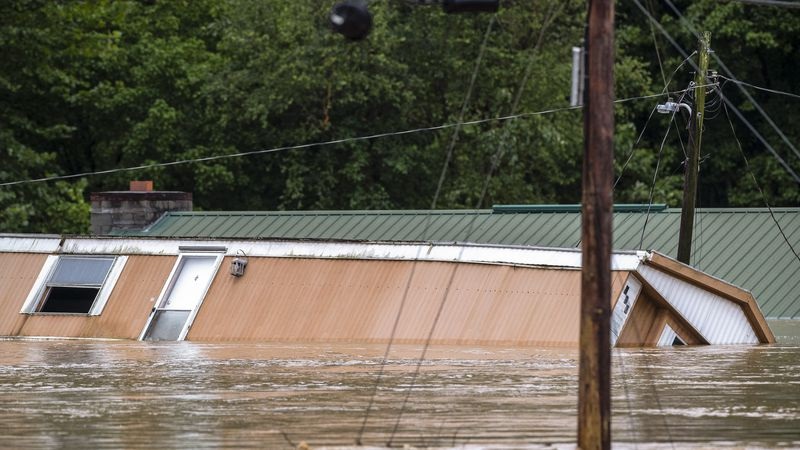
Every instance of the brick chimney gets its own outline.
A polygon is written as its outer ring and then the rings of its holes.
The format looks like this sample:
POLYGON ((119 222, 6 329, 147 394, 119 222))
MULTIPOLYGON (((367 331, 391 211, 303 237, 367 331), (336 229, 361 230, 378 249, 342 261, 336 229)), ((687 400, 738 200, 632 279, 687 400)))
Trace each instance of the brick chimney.
POLYGON ((129 191, 115 191, 91 193, 91 233, 95 235, 108 234, 113 231, 132 230, 143 230, 169 211, 192 211, 192 193, 176 191, 153 191, 153 181, 131 181, 129 191))

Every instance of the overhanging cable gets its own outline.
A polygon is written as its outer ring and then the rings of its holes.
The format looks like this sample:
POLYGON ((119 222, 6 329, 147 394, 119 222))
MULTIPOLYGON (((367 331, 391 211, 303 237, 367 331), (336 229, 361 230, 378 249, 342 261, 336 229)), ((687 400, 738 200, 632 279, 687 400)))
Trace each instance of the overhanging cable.
MULTIPOLYGON (((368 405, 359 431, 356 440, 357 445, 362 445, 362 438, 373 407, 378 388, 381 382, 390 351, 393 345, 400 319, 402 315, 420 255, 419 248, 406 284, 390 335, 370 397, 368 405)), ((462 124, 469 102, 493 25, 497 16, 493 14, 488 25, 478 54, 470 81, 457 122, 462 124)), ((455 127, 447 153, 446 158, 431 205, 431 210, 435 209, 454 149, 462 125, 455 127)), ((428 215, 422 236, 426 237, 430 224, 430 215, 428 215)))
MULTIPOLYGON (((740 141, 737 136, 728 112, 727 107, 724 108, 724 109, 733 135, 740 153, 745 163, 745 167, 750 175, 768 210, 772 219, 779 231, 783 239, 794 255, 798 262, 800 262, 800 255, 786 235, 775 216, 771 206, 767 198, 765 193, 758 182, 750 166, 749 161, 744 152, 740 141)), ((721 92, 720 95, 724 95, 721 92)))
MULTIPOLYGON (((797 157, 800 158, 800 152, 789 140, 783 132, 760 105, 742 85, 737 84, 741 92, 746 98, 750 102, 790 149, 794 152, 797 157)), ((664 0, 680 19, 684 25, 695 37, 699 39, 700 35, 690 22, 674 5, 670 0, 664 0)), ((710 55, 724 72, 732 79, 737 79, 732 72, 722 61, 716 53, 711 52, 710 55)), ((800 184, 800 179, 797 180, 800 184)))
MULTIPOLYGON (((488 192, 489 186, 496 170, 499 166, 505 152, 505 144, 510 132, 510 127, 506 126, 504 129, 501 136, 498 140, 497 147, 490 160, 490 166, 479 196, 480 199, 484 199, 488 192)), ((535 55, 541 47, 547 30, 561 11, 566 3, 560 3, 557 8, 554 7, 549 11, 540 31, 537 41, 532 52, 535 55)), ((520 82, 509 112, 512 114, 516 111, 528 80, 530 77, 536 58, 531 57, 529 61, 524 74, 520 82)))
MULTIPOLYGON (((725 104, 729 106, 739 119, 773 156, 797 183, 800 184, 800 177, 766 140, 732 103, 726 97, 722 97, 725 104)), ((663 27, 641 4, 639 0, 633 0, 637 6, 667 39, 682 56, 687 57, 687 53, 663 27)), ((697 70, 696 64, 692 61, 692 65, 697 70)))
MULTIPOLYGON (((468 126, 550 114, 578 109, 582 109, 582 105, 572 107, 563 107, 533 112, 483 119, 479 119, 458 123, 454 123, 397 131, 311 143, 284 146, 265 149, 196 158, 154 163, 128 167, 78 173, 4 182, 0 183, 0 187, 37 183, 101 175, 150 169, 155 168, 213 161, 241 157, 317 147, 322 147, 358 141, 364 141, 389 137, 407 135, 423 132, 431 132, 461 126, 468 126)), ((632 101, 654 98, 663 96, 665 94, 653 94, 617 100, 613 103, 624 103, 632 101)), ((682 92, 683 91, 677 91, 672 94, 682 92)))
POLYGON ((800 99, 800 95, 784 91, 777 90, 754 85, 740 80, 729 78, 721 75, 717 75, 721 78, 736 84, 738 84, 749 87, 754 89, 776 94, 782 95, 794 98, 800 99))
MULTIPOLYGON (((458 123, 462 122, 472 94, 473 89, 489 37, 497 15, 492 15, 484 35, 482 43, 475 64, 470 82, 462 106, 458 119, 458 123)), ((430 209, 435 209, 447 171, 449 165, 456 145, 461 127, 461 125, 457 125, 452 135, 446 156, 445 162, 442 169, 433 200, 430 209)))
MULTIPOLYGON (((656 104, 652 109, 636 141, 632 146, 628 156, 620 171, 620 172, 612 188, 613 191, 621 179, 625 170, 632 159, 632 158, 637 146, 641 140, 645 131, 657 108, 656 104)), ((696 52, 694 52, 684 59, 672 73, 669 78, 664 81, 665 85, 662 91, 662 95, 667 93, 669 84, 677 73, 684 65, 688 60, 696 54, 696 52)))
MULTIPOLYGON (((643 225, 640 241, 638 248, 640 250, 642 249, 651 210, 656 182, 666 141, 672 126, 677 109, 671 113, 671 115, 667 130, 662 140, 658 155, 657 162, 654 172, 653 179, 649 195, 645 221, 643 225)), ((678 103, 682 102, 683 97, 678 99, 678 103)))

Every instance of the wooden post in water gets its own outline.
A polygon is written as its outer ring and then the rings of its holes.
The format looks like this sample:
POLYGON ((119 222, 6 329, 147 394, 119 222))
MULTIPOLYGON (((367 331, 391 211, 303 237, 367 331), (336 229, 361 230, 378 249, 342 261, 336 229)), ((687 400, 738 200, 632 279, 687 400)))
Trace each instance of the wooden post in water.
POLYGON ((578 413, 578 446, 583 450, 595 449, 610 450, 610 412, 611 408, 610 377, 610 317, 613 187, 614 83, 613 76, 614 54, 614 0, 590 0, 589 7, 586 69, 588 76, 584 114, 584 145, 582 211, 582 266, 578 413))
POLYGON ((694 107, 689 122, 689 142, 687 159, 685 163, 685 171, 683 191, 683 200, 681 214, 678 249, 677 260, 685 264, 690 264, 693 229, 699 172, 699 157, 702 139, 705 99, 709 59, 710 33, 705 32, 699 43, 698 70, 695 77, 694 107))

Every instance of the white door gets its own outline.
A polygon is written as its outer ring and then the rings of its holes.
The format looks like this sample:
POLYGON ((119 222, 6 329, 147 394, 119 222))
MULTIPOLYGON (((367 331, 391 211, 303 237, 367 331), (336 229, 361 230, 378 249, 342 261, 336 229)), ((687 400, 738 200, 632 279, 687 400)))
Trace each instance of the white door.
POLYGON ((164 291, 151 314, 142 336, 142 340, 181 340, 185 337, 209 286, 218 268, 222 255, 190 255, 182 254, 179 258, 164 291))

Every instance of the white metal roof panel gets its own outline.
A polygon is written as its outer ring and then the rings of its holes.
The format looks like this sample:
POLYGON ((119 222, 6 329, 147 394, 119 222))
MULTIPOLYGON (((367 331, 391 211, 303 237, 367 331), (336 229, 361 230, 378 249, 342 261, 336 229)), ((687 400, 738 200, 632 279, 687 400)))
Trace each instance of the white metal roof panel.
POLYGON ((639 267, 638 272, 648 283, 711 344, 758 344, 759 340, 741 307, 732 301, 643 264, 639 267))

